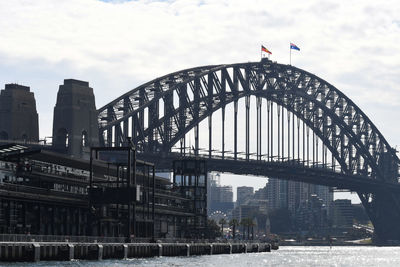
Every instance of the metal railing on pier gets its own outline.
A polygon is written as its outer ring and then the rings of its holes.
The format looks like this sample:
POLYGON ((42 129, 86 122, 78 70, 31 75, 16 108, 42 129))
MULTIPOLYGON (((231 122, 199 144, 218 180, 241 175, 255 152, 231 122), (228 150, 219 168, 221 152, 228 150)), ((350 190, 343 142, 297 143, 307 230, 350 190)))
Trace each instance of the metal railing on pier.
MULTIPOLYGON (((57 235, 41 235, 19 234, 0 234, 0 242, 50 242, 91 243, 126 243, 126 237, 112 237, 90 236, 79 236, 57 235)), ((202 239, 198 239, 170 238, 158 238, 155 240, 151 240, 151 238, 134 238, 130 241, 133 243, 148 243, 152 242, 171 243, 211 243, 215 242, 220 243, 258 243, 261 241, 259 240, 220 239, 216 240, 202 239)))

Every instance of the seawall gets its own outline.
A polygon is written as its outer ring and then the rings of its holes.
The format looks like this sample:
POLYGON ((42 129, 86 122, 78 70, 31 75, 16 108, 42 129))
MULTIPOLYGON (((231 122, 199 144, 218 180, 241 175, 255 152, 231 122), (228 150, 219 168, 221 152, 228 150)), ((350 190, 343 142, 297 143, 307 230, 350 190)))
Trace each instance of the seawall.
POLYGON ((84 260, 121 259, 166 256, 180 256, 205 255, 243 253, 270 252, 272 246, 268 243, 77 243, 55 242, 0 242, 0 261, 5 262, 26 262, 49 261, 69 261, 75 259, 84 260))

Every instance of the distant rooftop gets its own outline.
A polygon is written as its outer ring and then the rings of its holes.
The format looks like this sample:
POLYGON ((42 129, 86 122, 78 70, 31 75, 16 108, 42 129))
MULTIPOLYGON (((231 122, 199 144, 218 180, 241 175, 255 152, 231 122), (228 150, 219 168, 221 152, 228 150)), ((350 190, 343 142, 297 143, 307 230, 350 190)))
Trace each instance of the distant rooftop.
POLYGON ((64 85, 78 85, 82 86, 87 87, 89 86, 89 82, 73 79, 64 79, 64 85))
POLYGON ((5 90, 23 90, 28 92, 30 91, 30 87, 17 84, 13 83, 11 84, 6 84, 5 86, 5 90))

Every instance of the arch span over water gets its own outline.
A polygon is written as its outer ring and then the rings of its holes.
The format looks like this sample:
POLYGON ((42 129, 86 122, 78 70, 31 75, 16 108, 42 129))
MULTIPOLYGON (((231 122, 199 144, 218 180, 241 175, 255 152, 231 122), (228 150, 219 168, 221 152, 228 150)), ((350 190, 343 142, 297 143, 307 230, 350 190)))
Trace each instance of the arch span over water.
MULTIPOLYGON (((153 80, 126 93, 98 110, 101 144, 109 146, 122 146, 129 136, 137 146, 138 151, 167 155, 178 142, 184 142, 185 136, 189 131, 194 131, 195 139, 193 150, 195 155, 199 155, 199 125, 204 119, 209 119, 208 158, 213 158, 212 139, 212 115, 218 110, 222 111, 222 126, 225 120, 225 108, 232 103, 234 107, 234 130, 230 139, 233 141, 233 159, 239 159, 237 129, 244 126, 237 125, 238 101, 244 97, 246 108, 245 161, 251 159, 250 142, 257 142, 257 159, 262 162, 266 153, 268 161, 276 161, 272 146, 263 155, 261 145, 261 126, 259 108, 263 102, 258 99, 266 99, 268 111, 284 109, 292 114, 301 121, 318 137, 340 167, 340 171, 347 175, 358 175, 364 178, 389 183, 398 184, 398 169, 399 159, 379 130, 359 107, 347 96, 331 84, 316 75, 295 67, 278 63, 265 59, 259 62, 203 66, 175 72, 153 80), (257 98, 257 140, 251 140, 249 120, 250 99, 253 95, 257 98)), ((384 207, 389 200, 395 206, 396 214, 390 214, 393 220, 400 220, 400 202, 397 196, 379 196, 363 192, 358 192, 361 199, 375 225, 379 228, 392 227, 387 223, 377 223, 382 219, 379 211, 389 217, 390 209, 384 207)), ((223 132, 222 149, 222 160, 225 156, 225 141, 223 132)), ((268 142, 274 143, 272 134, 268 138, 268 142)), ((400 229, 398 235, 400 239, 400 229)))
POLYGON ((223 108, 230 103, 252 95, 263 98, 282 106, 302 120, 315 132, 339 163, 346 173, 369 173, 373 176, 380 176, 381 171, 378 167, 380 159, 385 153, 389 154, 395 161, 399 161, 394 151, 377 128, 359 107, 349 98, 335 87, 324 80, 308 72, 292 66, 275 63, 267 60, 261 62, 207 66, 189 69, 169 74, 137 87, 99 109, 99 120, 102 142, 107 145, 121 145, 127 136, 131 136, 144 151, 169 151, 188 132, 216 111, 223 108), (163 116, 159 117, 159 101, 163 102, 163 116), (146 110, 147 122, 144 122, 146 110))

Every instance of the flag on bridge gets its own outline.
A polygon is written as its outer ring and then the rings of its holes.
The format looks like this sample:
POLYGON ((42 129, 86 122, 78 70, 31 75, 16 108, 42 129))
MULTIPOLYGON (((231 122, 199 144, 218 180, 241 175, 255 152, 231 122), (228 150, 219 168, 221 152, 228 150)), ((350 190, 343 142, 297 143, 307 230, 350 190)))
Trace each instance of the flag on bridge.
POLYGON ((269 53, 267 54, 272 54, 272 52, 271 52, 266 48, 262 45, 261 46, 261 51, 264 52, 269 53))
POLYGON ((296 50, 300 51, 300 48, 294 44, 292 43, 290 43, 290 50, 289 48, 290 52, 290 66, 291 64, 291 50, 294 49, 292 50, 296 50))
POLYGON ((296 44, 290 43, 290 49, 292 49, 300 51, 300 48, 295 45, 296 44))

